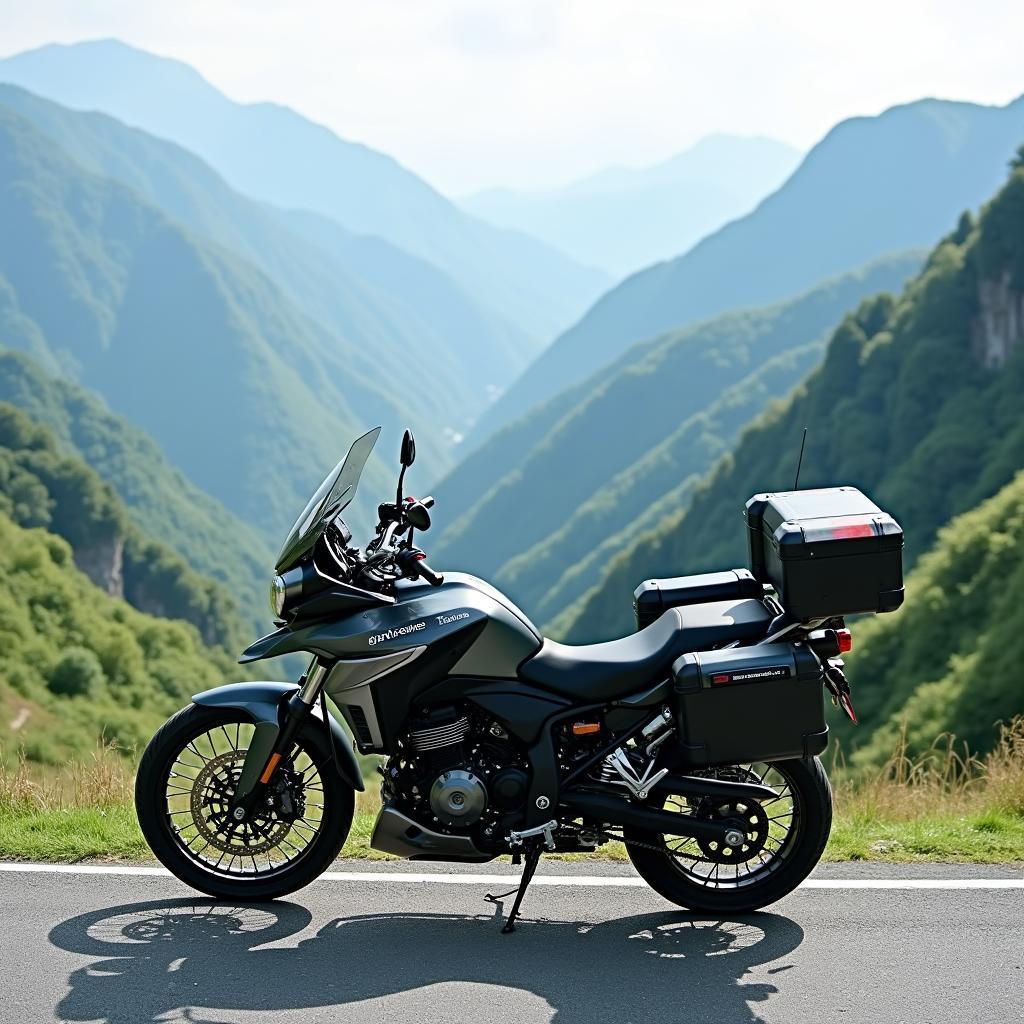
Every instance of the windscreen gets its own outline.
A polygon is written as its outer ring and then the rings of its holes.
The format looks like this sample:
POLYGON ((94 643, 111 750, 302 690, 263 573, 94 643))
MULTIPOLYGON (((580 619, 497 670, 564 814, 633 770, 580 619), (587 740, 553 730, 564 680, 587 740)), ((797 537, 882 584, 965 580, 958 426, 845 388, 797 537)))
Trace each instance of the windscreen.
POLYGON ((378 426, 360 437, 353 443, 346 456, 327 476, 310 499, 290 531, 279 556, 275 570, 281 572, 289 568, 312 547, 331 519, 348 506, 354 497, 363 469, 381 430, 378 426))

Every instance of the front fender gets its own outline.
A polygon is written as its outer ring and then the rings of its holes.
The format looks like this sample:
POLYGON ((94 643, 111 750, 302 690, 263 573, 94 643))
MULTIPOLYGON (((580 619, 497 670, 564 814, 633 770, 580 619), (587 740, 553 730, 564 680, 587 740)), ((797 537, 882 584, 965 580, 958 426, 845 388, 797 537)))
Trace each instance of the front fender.
MULTIPOLYGON (((223 685, 197 694, 192 699, 193 703, 205 706, 236 708, 241 710, 251 718, 256 728, 254 737, 247 754, 239 784, 239 793, 244 795, 252 785, 270 754, 278 735, 280 709, 283 702, 300 688, 294 683, 267 681, 249 681, 223 685)), ((329 715, 329 724, 339 773, 344 781, 361 793, 365 788, 360 770, 349 739, 335 719, 329 715)), ((323 727, 323 715, 318 703, 310 713, 323 727)))

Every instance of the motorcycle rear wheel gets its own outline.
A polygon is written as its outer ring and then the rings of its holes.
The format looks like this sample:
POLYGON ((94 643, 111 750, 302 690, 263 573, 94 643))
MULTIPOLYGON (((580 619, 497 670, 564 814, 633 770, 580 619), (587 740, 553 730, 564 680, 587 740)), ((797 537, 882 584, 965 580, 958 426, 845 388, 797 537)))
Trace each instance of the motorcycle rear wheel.
POLYGON ((733 821, 746 837, 743 845, 734 849, 633 828, 624 829, 628 856, 641 877, 664 898, 687 909, 712 914, 742 914, 778 901, 797 887, 817 865, 829 837, 832 819, 832 794, 826 774, 818 757, 717 769, 700 774, 744 781, 764 781, 780 792, 778 801, 723 804, 716 808, 709 803, 668 796, 664 801, 666 809, 708 818, 733 821))
POLYGON ((354 790, 337 774, 326 732, 318 720, 305 727, 276 776, 278 791, 269 807, 249 823, 236 825, 227 813, 254 726, 242 710, 191 705, 173 715, 154 736, 143 755, 136 778, 135 803, 141 829, 154 854, 180 881, 215 898, 254 902, 279 898, 307 885, 330 866, 347 838, 354 812, 354 790))

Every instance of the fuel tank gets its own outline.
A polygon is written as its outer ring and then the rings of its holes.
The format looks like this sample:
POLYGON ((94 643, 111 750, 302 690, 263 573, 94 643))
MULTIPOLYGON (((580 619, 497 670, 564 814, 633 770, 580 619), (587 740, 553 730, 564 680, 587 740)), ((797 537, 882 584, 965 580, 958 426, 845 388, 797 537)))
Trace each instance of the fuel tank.
POLYGON ((330 659, 377 658, 424 647, 431 651, 444 650, 459 654, 448 670, 452 675, 515 679, 517 666, 537 651, 543 640, 535 626, 515 604, 484 580, 467 574, 446 572, 443 585, 435 588, 421 581, 399 581, 395 588, 395 604, 352 613, 342 618, 280 629, 249 646, 239 660, 243 663, 303 650, 330 659))

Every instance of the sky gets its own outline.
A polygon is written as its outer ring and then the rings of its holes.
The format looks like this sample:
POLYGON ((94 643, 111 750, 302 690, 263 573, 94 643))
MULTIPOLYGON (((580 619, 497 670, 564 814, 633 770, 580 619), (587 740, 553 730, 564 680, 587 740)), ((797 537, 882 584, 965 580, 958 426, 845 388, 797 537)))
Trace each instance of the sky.
POLYGON ((856 4, 819 0, 505 0, 174 0, 0 0, 0 53, 5 55, 46 43, 112 37, 189 63, 232 98, 243 101, 274 100, 328 125, 342 136, 387 152, 453 197, 494 186, 537 188, 560 184, 613 164, 642 165, 659 162, 713 132, 772 136, 807 150, 838 121, 930 95, 1001 105, 1024 92, 1020 42, 1024 35, 1024 4, 1019 0, 862 0, 856 4))

